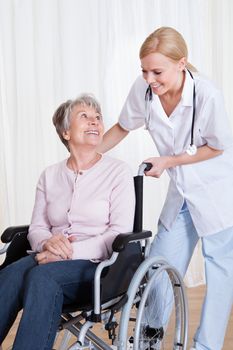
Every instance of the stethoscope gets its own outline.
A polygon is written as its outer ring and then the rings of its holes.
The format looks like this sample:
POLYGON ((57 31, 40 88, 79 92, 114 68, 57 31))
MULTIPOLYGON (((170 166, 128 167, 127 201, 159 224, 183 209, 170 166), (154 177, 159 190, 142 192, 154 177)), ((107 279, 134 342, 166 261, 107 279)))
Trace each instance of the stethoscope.
MULTIPOLYGON (((193 111, 192 115, 191 134, 191 141, 189 146, 185 153, 189 154, 191 156, 196 154, 197 150, 197 148, 195 144, 194 143, 194 126, 195 122, 196 104, 196 96, 195 83, 194 81, 193 89, 193 111)), ((150 121, 150 107, 153 99, 153 95, 152 90, 150 84, 147 89, 145 94, 146 110, 146 118, 145 123, 146 129, 149 129, 150 121)), ((192 79, 194 80, 194 78, 191 72, 187 69, 192 79)))

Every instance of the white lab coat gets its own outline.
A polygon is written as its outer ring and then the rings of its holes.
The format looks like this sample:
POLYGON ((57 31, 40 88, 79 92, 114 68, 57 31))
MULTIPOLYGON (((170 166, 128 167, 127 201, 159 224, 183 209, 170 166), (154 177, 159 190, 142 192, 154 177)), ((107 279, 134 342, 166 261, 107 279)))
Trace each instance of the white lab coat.
MULTIPOLYGON (((229 121, 227 117, 221 92, 208 80, 197 74, 194 74, 194 81, 186 70, 186 76, 181 100, 168 119, 157 95, 153 94, 153 99, 150 107, 150 121, 147 128, 161 156, 168 155, 177 155, 185 152, 190 144, 193 107, 193 85, 195 81, 196 97, 196 110, 194 132, 194 144, 198 147, 206 144, 215 149, 224 150, 223 154, 211 159, 193 164, 179 166, 169 169, 170 183, 166 200, 160 218, 166 229, 171 230, 185 199, 195 227, 200 237, 214 234, 232 226, 233 226, 233 137, 229 121)), ((119 117, 119 123, 124 130, 133 130, 145 125, 146 111, 145 93, 148 86, 144 79, 140 76, 136 80, 131 89, 119 117)))

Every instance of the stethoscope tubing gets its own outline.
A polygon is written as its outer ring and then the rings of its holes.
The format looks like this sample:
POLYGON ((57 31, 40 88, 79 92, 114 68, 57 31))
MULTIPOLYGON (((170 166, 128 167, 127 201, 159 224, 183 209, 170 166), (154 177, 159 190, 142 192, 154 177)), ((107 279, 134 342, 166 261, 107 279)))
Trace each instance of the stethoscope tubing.
MULTIPOLYGON (((191 72, 187 68, 187 70, 189 73, 194 82, 193 87, 193 107, 192 116, 191 133, 190 142, 191 140, 188 150, 187 148, 187 152, 189 155, 193 155, 196 154, 197 149, 194 143, 194 128, 195 124, 196 106, 196 94, 195 83, 194 78, 191 72)), ((152 102, 153 98, 153 95, 152 90, 150 85, 148 85, 145 95, 146 109, 146 120, 145 122, 147 130, 149 128, 150 118, 150 106, 152 102)))

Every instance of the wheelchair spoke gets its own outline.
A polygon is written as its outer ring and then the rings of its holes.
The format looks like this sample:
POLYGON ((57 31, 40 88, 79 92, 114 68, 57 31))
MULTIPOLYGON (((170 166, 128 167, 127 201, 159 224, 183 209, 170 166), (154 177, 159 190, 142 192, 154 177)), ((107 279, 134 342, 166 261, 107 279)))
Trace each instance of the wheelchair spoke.
MULTIPOLYGON (((134 303, 133 299, 129 295, 129 302, 124 308, 121 321, 122 323, 119 336, 119 349, 148 350, 185 350, 187 342, 187 302, 185 296, 183 283, 177 271, 165 263, 157 266, 152 273, 150 272, 150 276, 140 295, 140 302, 134 303), (128 340, 126 344, 126 332, 128 340), (130 314, 134 312, 133 316, 130 314)), ((135 278, 129 289, 130 293, 140 294, 140 288, 142 281, 145 282, 144 275, 141 281, 135 278)), ((147 277, 148 266, 144 273, 147 277)))

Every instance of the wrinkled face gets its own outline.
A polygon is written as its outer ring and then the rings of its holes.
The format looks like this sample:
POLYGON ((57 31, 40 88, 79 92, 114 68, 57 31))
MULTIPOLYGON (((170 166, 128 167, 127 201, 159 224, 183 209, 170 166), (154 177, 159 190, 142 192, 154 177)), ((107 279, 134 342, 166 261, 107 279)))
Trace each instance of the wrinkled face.
POLYGON ((141 59, 141 64, 143 77, 150 86, 151 86, 152 90, 156 95, 161 96, 166 93, 170 91, 176 91, 176 89, 179 89, 183 74, 182 73, 185 68, 186 60, 187 59, 183 58, 178 61, 174 61, 167 57, 159 53, 152 53, 141 59))
POLYGON ((73 106, 70 116, 70 129, 63 133, 63 137, 68 141, 70 148, 73 144, 75 146, 79 145, 86 146, 90 146, 94 147, 99 145, 102 141, 104 130, 103 122, 102 117, 96 110, 88 106, 81 104, 83 105, 77 105, 73 106))

